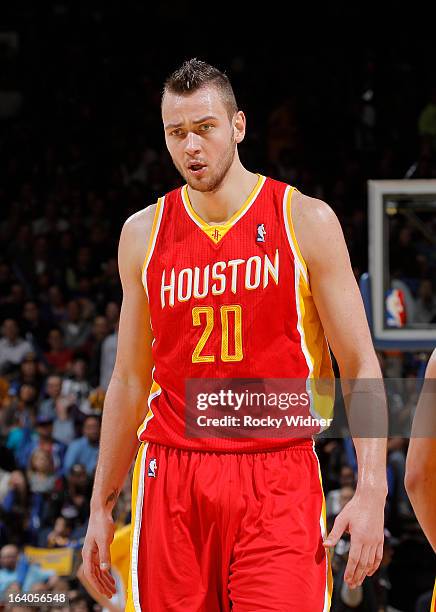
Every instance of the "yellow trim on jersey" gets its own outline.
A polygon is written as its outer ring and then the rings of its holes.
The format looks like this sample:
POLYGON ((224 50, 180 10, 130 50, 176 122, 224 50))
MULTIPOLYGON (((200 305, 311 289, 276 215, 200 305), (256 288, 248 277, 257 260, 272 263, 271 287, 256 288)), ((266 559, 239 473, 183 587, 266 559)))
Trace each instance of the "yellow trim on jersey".
POLYGON ((259 193, 264 183, 265 179, 262 175, 257 174, 258 180, 254 188, 240 209, 234 213, 230 219, 225 224, 212 225, 205 222, 195 211, 191 204, 186 184, 182 189, 182 199, 189 215, 209 237, 216 244, 222 239, 233 226, 245 213, 254 201, 259 193))
POLYGON ((329 349, 320 318, 309 287, 301 273, 296 269, 296 295, 298 315, 298 327, 301 337, 301 347, 309 369, 308 382, 311 393, 311 411, 314 417, 326 419, 333 418, 335 390, 334 375, 329 349))
MULTIPOLYGON (((333 589, 333 579, 330 553, 329 549, 325 549, 326 555, 326 592, 327 600, 324 607, 323 612, 329 612, 331 606, 331 602, 333 589)), ((313 442, 313 451, 317 459, 318 465, 318 474, 322 495, 322 507, 320 520, 321 534, 324 539, 327 535, 327 527, 326 504, 323 487, 322 476, 321 470, 317 454, 316 455, 315 445, 313 442)))
POLYGON ((144 277, 144 272, 148 266, 150 260, 153 252, 158 230, 159 230, 162 213, 163 203, 165 198, 159 198, 157 204, 154 216, 151 230, 146 252, 141 270, 141 278, 148 297, 148 292, 146 283, 146 279, 144 277))
POLYGON ((132 565, 133 555, 138 555, 140 528, 140 524, 142 512, 142 506, 143 488, 140 489, 141 481, 141 476, 143 485, 144 464, 146 456, 147 444, 142 443, 139 448, 136 459, 134 469, 132 480, 131 518, 130 543, 130 552, 131 558, 129 567, 128 583, 125 610, 127 612, 135 612, 135 606, 133 598, 132 565), (138 501, 138 495, 141 495, 141 507, 137 509, 138 501))
POLYGON ((436 578, 433 592, 431 604, 430 608, 430 612, 436 612, 436 578))
POLYGON ((291 187, 288 193, 286 205, 286 214, 291 238, 295 251, 294 251, 297 256, 298 260, 304 271, 305 275, 305 280, 308 280, 308 269, 305 261, 300 249, 296 236, 292 220, 292 196, 295 191, 299 191, 295 187, 291 187))
MULTIPOLYGON (((155 416, 151 408, 151 401, 160 394, 162 390, 159 384, 152 377, 152 383, 148 398, 148 403, 149 409, 143 421, 137 430, 137 437, 139 438, 146 428, 149 420, 155 416)), ((155 367, 153 368, 152 375, 153 376, 155 367)))

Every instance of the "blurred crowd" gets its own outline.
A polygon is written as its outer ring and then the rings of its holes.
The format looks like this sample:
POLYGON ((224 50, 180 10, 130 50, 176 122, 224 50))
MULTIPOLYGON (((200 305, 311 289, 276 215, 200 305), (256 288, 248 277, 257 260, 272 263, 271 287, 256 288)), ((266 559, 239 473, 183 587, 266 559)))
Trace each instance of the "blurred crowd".
MULTIPOLYGON (((21 13, 10 11, 0 38, 0 594, 16 590, 69 590, 71 611, 98 609, 72 576, 58 577, 25 560, 22 552, 25 545, 49 548, 71 547, 79 552, 86 530, 93 476, 97 459, 103 402, 115 359, 121 292, 117 266, 117 242, 123 220, 182 182, 166 154, 160 120, 160 89, 167 72, 175 67, 174 60, 152 47, 132 24, 132 39, 120 35, 117 12, 90 1, 78 16, 66 2, 49 2, 43 23, 36 17, 33 3, 23 1, 21 13)), ((202 57, 227 69, 248 120, 247 137, 240 155, 249 168, 296 185, 301 191, 328 201, 341 219, 356 278, 367 270, 366 179, 436 178, 436 90, 421 82, 413 56, 388 55, 381 58, 371 47, 358 52, 352 76, 343 57, 338 64, 335 49, 315 57, 302 55, 296 68, 287 54, 279 57, 271 73, 267 59, 230 49, 202 57), (293 88, 286 89, 276 76, 291 71, 293 88), (259 72, 265 76, 265 86, 254 96, 253 85, 259 72), (403 92, 402 77, 406 72, 414 86, 403 92), (408 98, 403 106, 396 103, 400 91, 408 98), (335 74, 326 68, 336 64, 335 74)), ((337 546, 333 558, 335 577, 334 611, 353 610, 419 612, 434 578, 434 557, 415 519, 403 485, 407 439, 390 439, 388 454, 389 495, 386 507, 386 545, 381 569, 356 593, 348 593, 343 577, 349 543, 345 536, 337 546)), ((350 440, 325 440, 318 443, 330 524, 354 492, 357 465, 350 440)), ((409 253, 416 248, 409 228, 400 226, 391 259, 404 277, 411 267, 416 283, 416 321, 435 322, 436 300, 428 267, 419 271, 409 253)), ((379 355, 386 375, 419 377, 426 356, 394 352, 379 355)), ((122 526, 130 521, 130 494, 128 481, 115 510, 117 522, 122 526)), ((145 17, 139 3, 134 6, 138 19, 145 17)))

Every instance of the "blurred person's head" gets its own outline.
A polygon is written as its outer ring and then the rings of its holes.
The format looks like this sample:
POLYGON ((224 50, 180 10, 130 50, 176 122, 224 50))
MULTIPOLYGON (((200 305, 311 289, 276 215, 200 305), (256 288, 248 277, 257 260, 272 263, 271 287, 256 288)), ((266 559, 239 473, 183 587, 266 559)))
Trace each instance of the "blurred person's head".
POLYGON ((407 226, 401 229, 399 234, 398 241, 401 246, 407 246, 410 244, 412 237, 412 233, 411 229, 407 226))
POLYGON ((15 304, 21 304, 24 302, 25 298, 25 292, 23 286, 19 283, 13 283, 10 292, 11 302, 15 304))
POLYGON ((2 569, 14 570, 16 566, 18 559, 19 551, 18 547, 12 544, 8 544, 3 546, 0 552, 0 561, 2 569))
POLYGON ((46 393, 50 398, 55 399, 59 397, 61 393, 62 387, 62 378, 57 375, 51 375, 47 378, 46 387, 46 393))
POLYGON ((57 307, 62 306, 64 302, 64 297, 62 292, 59 286, 55 285, 53 285, 49 287, 48 292, 48 297, 49 301, 52 306, 57 307))
POLYGON ((37 391, 35 386, 31 384, 25 383, 21 385, 19 392, 19 398, 24 405, 28 406, 34 404, 37 396, 37 391))
POLYGON ((74 464, 71 469, 68 476, 68 481, 72 486, 82 488, 86 488, 88 485, 88 477, 85 466, 81 464, 74 464))
POLYGON ((47 256, 48 250, 48 244, 47 240, 45 236, 40 236, 35 239, 33 247, 33 256, 36 258, 44 258, 47 256))
POLYGON ((426 279, 422 280, 419 286, 418 293, 419 298, 424 302, 431 302, 431 301, 433 297, 433 285, 431 280, 429 279, 426 279))
POLYGON ((345 486, 341 488, 340 493, 340 506, 341 510, 343 509, 348 502, 350 502, 354 494, 354 488, 350 486, 345 486))
POLYGON ((85 268, 90 264, 91 260, 91 252, 89 247, 87 246, 83 246, 79 248, 76 259, 77 265, 82 268, 85 268))
POLYGON ((177 169, 191 188, 203 192, 212 192, 218 189, 238 155, 237 146, 245 137, 245 116, 238 108, 230 81, 226 75, 211 65, 196 59, 187 60, 178 70, 171 74, 165 82, 161 107, 167 148, 177 169))
POLYGON ((70 322, 77 322, 80 320, 81 316, 81 308, 80 304, 78 300, 70 300, 67 305, 67 317, 70 322))
POLYGON ((50 453, 45 450, 40 448, 36 448, 33 452, 30 459, 29 466, 29 470, 40 474, 49 475, 54 473, 54 468, 53 459, 50 453))
POLYGON ((83 426, 83 435, 88 439, 91 444, 95 444, 99 441, 100 435, 100 431, 101 427, 100 420, 98 417, 92 415, 88 415, 84 421, 83 426))
POLYGON ((347 465, 342 467, 340 471, 340 486, 343 487, 353 487, 355 482, 355 477, 353 469, 349 466, 347 465))
POLYGON ((52 328, 49 332, 48 337, 48 343, 50 350, 55 351, 61 351, 64 347, 64 342, 63 335, 60 329, 56 328, 52 328))
POLYGON ((20 365, 20 371, 22 380, 26 381, 27 380, 33 380, 37 377, 38 373, 38 363, 34 354, 30 353, 26 355, 20 365))
POLYGON ((53 418, 49 416, 44 415, 40 415, 36 417, 35 428, 40 438, 44 440, 48 440, 52 438, 53 426, 53 418))
POLYGON ((112 301, 107 303, 105 312, 106 318, 110 327, 112 328, 118 323, 120 311, 119 305, 115 302, 112 301))
POLYGON ((19 330, 17 322, 13 318, 8 318, 3 321, 2 327, 2 334, 8 341, 12 342, 16 341, 19 335, 19 330))
POLYGON ((71 521, 66 518, 62 516, 56 518, 53 530, 57 535, 64 537, 69 537, 72 530, 72 526, 71 521))
POLYGON ((24 493, 27 491, 27 482, 25 474, 19 470, 15 470, 11 472, 9 483, 9 488, 20 491, 24 493))
POLYGON ((23 309, 22 314, 23 319, 29 322, 33 323, 38 322, 39 318, 39 310, 38 306, 36 302, 31 300, 27 300, 24 305, 23 309))
POLYGON ((94 337, 98 340, 102 340, 108 335, 109 331, 106 316, 98 316, 94 318, 93 327, 93 333, 94 337))
POLYGON ((81 358, 80 358, 73 360, 72 369, 72 373, 75 379, 78 380, 84 380, 86 377, 87 369, 87 365, 85 360, 81 358))

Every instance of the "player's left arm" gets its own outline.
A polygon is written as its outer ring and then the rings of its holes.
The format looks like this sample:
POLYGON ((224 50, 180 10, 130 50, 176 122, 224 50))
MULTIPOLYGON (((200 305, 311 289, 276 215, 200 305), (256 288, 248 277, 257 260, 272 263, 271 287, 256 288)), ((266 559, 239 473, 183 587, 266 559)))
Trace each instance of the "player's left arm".
POLYGON ((416 410, 413 423, 406 464, 405 486, 417 518, 425 534, 436 553, 436 516, 435 512, 436 502, 436 372, 436 349, 430 359, 426 369, 425 379, 416 410))
POLYGON ((375 381, 378 388, 373 397, 374 401, 361 401, 369 395, 352 393, 350 404, 347 411, 349 420, 352 412, 356 421, 362 418, 362 423, 377 421, 380 425, 380 436, 364 437, 365 433, 353 436, 358 464, 358 480, 355 495, 337 517, 332 530, 324 543, 327 547, 336 545, 344 531, 349 531, 351 538, 349 558, 344 579, 351 588, 361 585, 366 575, 372 575, 378 567, 382 557, 384 533, 384 509, 387 492, 386 471, 386 460, 387 446, 384 425, 386 421, 386 405, 380 368, 373 346, 361 296, 351 265, 347 248, 340 224, 333 210, 324 202, 295 192, 292 198, 292 218, 295 232, 301 253, 307 267, 311 291, 326 337, 338 363, 343 389, 346 394, 347 381, 360 379, 364 388, 368 381, 375 381))

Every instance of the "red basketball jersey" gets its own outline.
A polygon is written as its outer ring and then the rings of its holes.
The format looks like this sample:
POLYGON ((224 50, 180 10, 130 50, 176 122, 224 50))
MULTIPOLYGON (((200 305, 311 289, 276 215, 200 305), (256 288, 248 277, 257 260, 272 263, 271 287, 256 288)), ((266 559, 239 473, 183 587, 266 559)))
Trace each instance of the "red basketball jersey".
POLYGON ((242 379, 247 378, 298 378, 303 379, 332 377, 330 354, 320 320, 312 298, 307 268, 298 246, 292 224, 291 207, 293 188, 283 183, 259 175, 258 182, 242 208, 224 225, 210 226, 197 215, 190 202, 186 185, 171 192, 158 200, 149 244, 143 267, 142 281, 149 300, 151 322, 154 338, 152 349, 154 361, 153 382, 148 401, 149 411, 138 432, 139 439, 185 449, 250 452, 287 446, 295 440, 280 438, 187 438, 185 434, 185 379, 214 378, 242 379))

